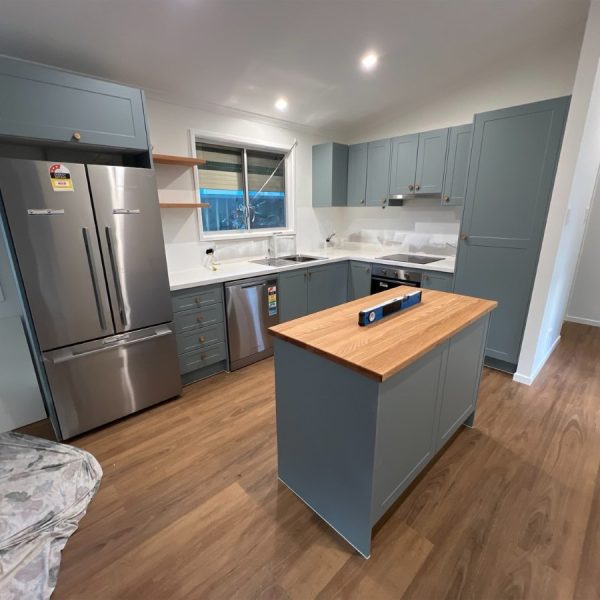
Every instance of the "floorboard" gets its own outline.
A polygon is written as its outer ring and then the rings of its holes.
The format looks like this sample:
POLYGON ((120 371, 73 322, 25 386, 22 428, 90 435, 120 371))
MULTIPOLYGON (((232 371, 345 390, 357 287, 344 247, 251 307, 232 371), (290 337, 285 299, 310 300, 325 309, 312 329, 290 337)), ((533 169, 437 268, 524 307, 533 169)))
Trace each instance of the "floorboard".
MULTIPOLYGON (((484 369, 474 430, 462 429, 395 506, 375 535, 371 560, 363 560, 277 480, 273 364, 270 360, 187 387, 182 397, 76 439, 72 443, 95 454, 105 471, 102 485, 79 528, 65 548, 54 599, 193 598, 358 598, 431 600, 436 599, 600 599, 600 329, 569 323, 564 326, 562 341, 533 386, 518 385, 502 373, 484 369)), ((31 432, 48 437, 47 425, 37 424, 31 432)))

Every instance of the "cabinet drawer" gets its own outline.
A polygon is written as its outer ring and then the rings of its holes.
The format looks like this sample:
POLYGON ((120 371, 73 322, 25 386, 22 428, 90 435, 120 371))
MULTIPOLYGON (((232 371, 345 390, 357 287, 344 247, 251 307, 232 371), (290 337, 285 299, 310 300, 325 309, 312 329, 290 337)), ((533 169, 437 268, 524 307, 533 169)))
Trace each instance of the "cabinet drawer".
POLYGON ((177 346, 179 354, 200 350, 213 345, 219 342, 224 342, 225 338, 224 324, 220 323, 208 327, 204 327, 190 331, 186 333, 177 334, 177 346))
POLYGON ((203 308, 180 312, 175 314, 175 327, 177 333, 183 333, 209 325, 223 322, 223 307, 221 303, 203 308))
POLYGON ((7 57, 0 57, 0 134, 61 142, 70 142, 76 145, 88 145, 145 150, 148 146, 141 90, 70 73, 39 65, 14 60, 7 57))
POLYGON ((225 359, 225 342, 221 342, 203 350, 187 353, 179 356, 180 374, 185 374, 215 363, 225 359))
POLYGON ((173 312, 178 312, 186 310, 198 308, 217 303, 222 301, 222 290, 220 286, 219 287, 207 288, 196 288, 196 290, 192 292, 188 291, 186 293, 179 295, 173 295, 172 300, 173 312))

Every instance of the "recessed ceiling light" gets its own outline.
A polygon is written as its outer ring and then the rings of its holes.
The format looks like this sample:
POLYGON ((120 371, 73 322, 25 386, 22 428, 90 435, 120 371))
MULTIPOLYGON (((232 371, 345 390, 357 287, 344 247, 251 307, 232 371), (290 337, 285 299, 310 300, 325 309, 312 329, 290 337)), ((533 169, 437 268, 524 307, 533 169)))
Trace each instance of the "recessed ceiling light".
POLYGON ((281 97, 276 100, 275 104, 275 108, 279 110, 280 111, 284 111, 286 110, 288 106, 288 102, 285 98, 281 97))
POLYGON ((370 51, 361 58, 361 65, 364 70, 369 71, 375 69, 378 63, 378 56, 376 52, 370 51))

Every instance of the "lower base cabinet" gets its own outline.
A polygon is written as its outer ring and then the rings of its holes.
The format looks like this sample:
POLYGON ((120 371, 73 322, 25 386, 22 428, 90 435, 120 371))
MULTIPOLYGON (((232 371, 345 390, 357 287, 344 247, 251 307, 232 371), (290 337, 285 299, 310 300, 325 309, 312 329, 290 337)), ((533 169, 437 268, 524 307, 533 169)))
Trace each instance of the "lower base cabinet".
POLYGON ((371 264, 355 261, 350 261, 348 269, 348 293, 347 300, 350 301, 370 295, 371 291, 371 264))
POLYGON ((453 274, 447 274, 439 272, 433 273, 424 273, 422 279, 422 287, 425 289, 429 289, 446 292, 453 292, 453 274))
POLYGON ((279 290, 280 322, 286 321, 341 304, 347 301, 348 291, 348 262, 342 262, 279 273, 279 290))
POLYGON ((227 369, 227 339, 225 329, 225 314, 222 284, 172 292, 172 299, 180 372, 184 386, 227 369))

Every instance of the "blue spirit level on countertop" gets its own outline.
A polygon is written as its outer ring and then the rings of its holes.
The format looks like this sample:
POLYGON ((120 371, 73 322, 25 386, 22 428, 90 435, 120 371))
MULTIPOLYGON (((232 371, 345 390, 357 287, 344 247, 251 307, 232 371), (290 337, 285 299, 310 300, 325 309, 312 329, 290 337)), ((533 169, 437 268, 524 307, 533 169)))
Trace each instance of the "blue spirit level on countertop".
POLYGON ((421 302, 422 295, 422 291, 420 290, 380 303, 374 306, 360 311, 358 317, 358 324, 362 326, 368 325, 377 321, 387 316, 398 312, 415 305, 421 302))

